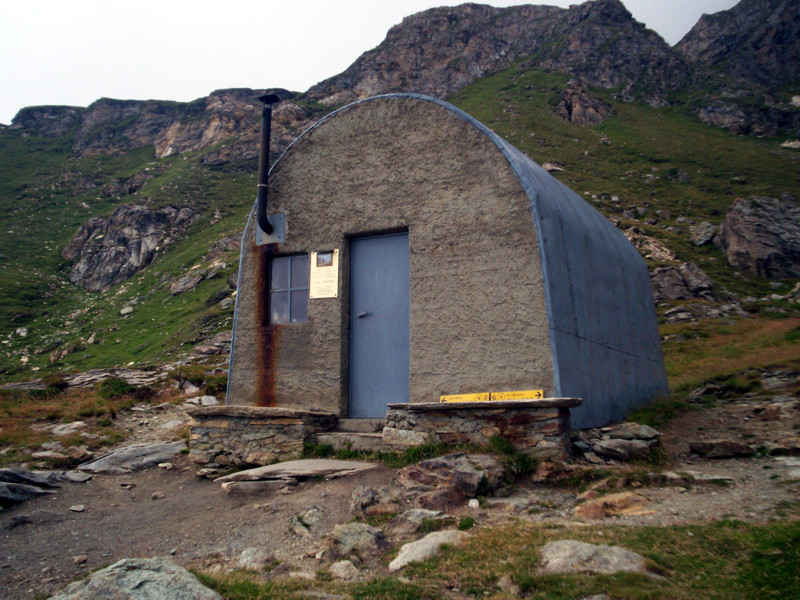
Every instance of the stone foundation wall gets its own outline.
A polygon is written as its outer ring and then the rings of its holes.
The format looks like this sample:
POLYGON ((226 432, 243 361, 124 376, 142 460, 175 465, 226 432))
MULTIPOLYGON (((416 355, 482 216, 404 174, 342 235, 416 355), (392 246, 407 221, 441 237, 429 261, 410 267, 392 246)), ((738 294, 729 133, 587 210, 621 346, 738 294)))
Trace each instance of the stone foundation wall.
POLYGON ((499 436, 505 438, 515 447, 529 454, 548 459, 562 459, 567 455, 568 437, 570 429, 570 408, 582 404, 580 399, 557 398, 529 401, 402 404, 389 404, 383 436, 384 443, 392 448, 399 449, 422 444, 429 441, 439 441, 447 443, 474 443, 487 444, 492 437, 499 436))
POLYGON ((196 407, 187 411, 193 419, 190 425, 190 460, 195 463, 210 466, 257 466, 266 465, 278 460, 297 458, 302 452, 304 442, 316 433, 333 429, 338 421, 335 415, 321 411, 235 406, 196 407))

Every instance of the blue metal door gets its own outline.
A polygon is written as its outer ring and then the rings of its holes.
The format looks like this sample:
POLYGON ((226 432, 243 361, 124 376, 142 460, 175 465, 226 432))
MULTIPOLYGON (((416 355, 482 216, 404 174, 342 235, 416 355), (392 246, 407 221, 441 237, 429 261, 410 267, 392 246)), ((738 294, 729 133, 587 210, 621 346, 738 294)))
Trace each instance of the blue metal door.
POLYGON ((387 404, 408 402, 409 396, 409 256, 408 233, 352 239, 351 248, 350 347, 350 396, 349 417, 354 418, 384 418, 387 404))

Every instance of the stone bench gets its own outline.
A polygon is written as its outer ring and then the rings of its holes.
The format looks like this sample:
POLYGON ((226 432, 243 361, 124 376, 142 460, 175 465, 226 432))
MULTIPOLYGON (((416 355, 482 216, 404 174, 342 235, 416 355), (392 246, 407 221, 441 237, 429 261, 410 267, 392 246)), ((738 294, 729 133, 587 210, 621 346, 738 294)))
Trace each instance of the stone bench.
POLYGON ((548 398, 538 400, 444 403, 390 404, 386 416, 386 426, 383 430, 383 443, 392 448, 401 449, 433 441, 449 443, 467 443, 488 444, 492 438, 498 436, 506 439, 516 448, 526 453, 543 458, 562 459, 566 456, 570 426, 569 409, 580 405, 583 400, 575 398, 548 398))

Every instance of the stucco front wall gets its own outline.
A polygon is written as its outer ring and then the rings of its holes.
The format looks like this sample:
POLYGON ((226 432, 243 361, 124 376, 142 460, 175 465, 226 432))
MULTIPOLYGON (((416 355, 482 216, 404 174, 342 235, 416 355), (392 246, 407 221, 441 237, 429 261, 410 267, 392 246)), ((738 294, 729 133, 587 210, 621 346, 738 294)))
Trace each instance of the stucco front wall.
POLYGON ((359 236, 408 230, 410 254, 410 402, 434 402, 443 394, 542 388, 549 397, 555 392, 541 262, 529 199, 497 146, 473 125, 439 104, 418 98, 384 97, 351 105, 320 122, 301 137, 274 166, 270 179, 269 212, 286 214, 286 241, 279 245, 255 246, 255 218, 251 218, 244 237, 228 403, 322 409, 347 417, 350 239, 359 236), (266 325, 266 272, 269 256, 340 249, 339 298, 310 299, 308 323, 292 325, 266 325))

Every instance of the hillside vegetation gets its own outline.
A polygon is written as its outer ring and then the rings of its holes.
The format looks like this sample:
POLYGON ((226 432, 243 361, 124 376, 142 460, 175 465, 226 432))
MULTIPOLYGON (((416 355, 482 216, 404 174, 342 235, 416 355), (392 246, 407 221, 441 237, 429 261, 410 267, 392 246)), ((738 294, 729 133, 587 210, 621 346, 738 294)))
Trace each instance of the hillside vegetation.
MULTIPOLYGON (((0 365, 8 378, 30 377, 37 373, 126 365, 157 365, 188 356, 193 345, 231 325, 233 307, 222 308, 218 302, 232 293, 226 280, 237 270, 238 252, 231 250, 216 258, 217 273, 190 291, 176 295, 170 294, 170 284, 194 269, 207 269, 212 262, 204 258, 214 241, 238 234, 243 228, 252 204, 255 177, 253 160, 237 160, 220 167, 205 166, 201 160, 207 149, 156 159, 151 146, 113 154, 76 157, 70 151, 73 133, 54 138, 5 130, 0 138, 6 159, 0 163, 0 225, 5 233, 0 242, 0 254, 6 266, 0 274, 0 326, 3 332, 0 365), (61 251, 80 225, 92 216, 107 215, 122 202, 144 203, 150 208, 166 205, 191 208, 199 217, 145 269, 124 283, 101 293, 87 293, 66 281, 69 263, 61 258, 61 251), (108 181, 126 181, 138 173, 148 174, 143 187, 126 196, 107 192, 108 181), (62 359, 51 362, 51 351, 66 347, 71 351, 62 359), (119 315, 126 305, 135 309, 129 315, 119 315), (14 332, 26 328, 26 337, 14 332)), ((731 269, 714 245, 696 246, 690 241, 691 222, 719 223, 735 197, 797 192, 800 169, 798 153, 781 147, 777 139, 743 137, 709 126, 675 108, 653 108, 641 103, 625 103, 615 98, 613 90, 591 89, 590 93, 611 105, 614 114, 595 126, 580 126, 557 115, 557 105, 568 82, 566 76, 531 68, 520 60, 512 68, 479 80, 452 96, 449 100, 507 139, 540 164, 551 163, 565 169, 556 176, 624 228, 635 227, 636 231, 663 242, 675 254, 674 264, 692 261, 708 273, 718 286, 738 298, 763 299, 778 285, 731 269), (683 181, 673 175, 680 170, 689 176, 683 181)), ((775 303, 755 301, 746 306, 753 315, 775 303)), ((796 305, 785 303, 782 316, 794 314, 796 305)), ((786 292, 794 282, 785 281, 779 287, 786 292)), ((648 259, 653 268, 667 263, 648 259)))

